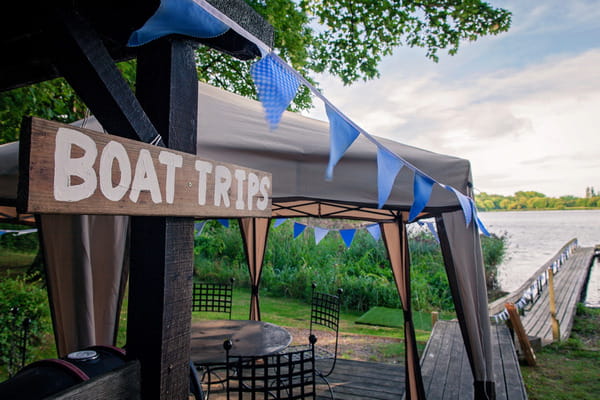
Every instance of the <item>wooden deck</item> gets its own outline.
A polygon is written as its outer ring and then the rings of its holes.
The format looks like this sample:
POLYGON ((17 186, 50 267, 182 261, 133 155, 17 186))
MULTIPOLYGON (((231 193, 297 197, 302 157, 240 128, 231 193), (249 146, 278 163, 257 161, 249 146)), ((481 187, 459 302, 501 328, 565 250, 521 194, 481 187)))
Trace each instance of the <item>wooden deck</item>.
MULTIPOLYGON (((473 377, 464 345, 458 322, 454 321, 437 321, 421 359, 421 366, 427 400, 473 399, 473 377)), ((510 331, 504 326, 492 326, 493 361, 494 365, 496 394, 496 400, 512 400, 527 399, 526 393, 510 331)))
MULTIPOLYGON (((589 270, 594 254, 594 247, 578 248, 569 258, 554 278, 554 285, 558 320, 560 324, 560 334, 561 340, 566 340, 570 335, 576 311, 576 304, 581 301, 581 297, 588 275, 589 270)), ((526 311, 521 319, 526 332, 529 336, 541 338, 544 345, 553 341, 549 308, 549 291, 545 290, 530 310, 526 311)))
MULTIPOLYGON (((527 335, 533 338, 540 338, 543 346, 553 341, 549 301, 549 292, 548 287, 544 286, 546 281, 545 271, 553 264, 553 258, 533 274, 521 287, 505 297, 490 304, 490 315, 499 315, 507 302, 516 303, 522 314, 521 320, 527 335), (524 293, 532 287, 542 287, 541 291, 534 301, 519 305, 519 299, 523 299, 524 293)), ((572 327, 577 305, 581 298, 595 254, 595 249, 591 247, 576 247, 561 265, 554 277, 555 300, 558 320, 560 325, 560 340, 565 340, 569 337, 572 327)), ((567 244, 555 257, 559 256, 569 244, 567 244)))
MULTIPOLYGON (((338 359, 334 372, 327 378, 333 390, 335 400, 360 400, 364 399, 383 400, 398 400, 403 397, 405 385, 405 370, 403 365, 384 364, 351 360, 338 359)), ((331 398, 327 387, 321 379, 317 378, 317 389, 319 393, 318 400, 326 400, 331 398)), ((226 400, 227 396, 221 388, 217 387, 210 395, 208 400, 226 400)))

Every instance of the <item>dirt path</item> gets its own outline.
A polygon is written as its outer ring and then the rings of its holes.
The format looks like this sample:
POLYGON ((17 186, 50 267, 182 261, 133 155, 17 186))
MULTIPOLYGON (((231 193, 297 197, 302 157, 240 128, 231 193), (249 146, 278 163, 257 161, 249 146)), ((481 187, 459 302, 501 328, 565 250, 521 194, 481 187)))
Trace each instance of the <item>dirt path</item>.
MULTIPOLYGON (((339 347, 342 358, 362 361, 366 361, 395 364, 404 362, 404 354, 397 351, 386 351, 389 345, 402 343, 402 339, 374 336, 340 333, 339 342, 339 347)), ((293 340, 292 344, 306 344, 309 333, 309 329, 294 328, 286 327, 287 330, 292 334, 293 340)), ((334 337, 325 332, 316 331, 319 345, 329 345, 334 343, 334 337)))

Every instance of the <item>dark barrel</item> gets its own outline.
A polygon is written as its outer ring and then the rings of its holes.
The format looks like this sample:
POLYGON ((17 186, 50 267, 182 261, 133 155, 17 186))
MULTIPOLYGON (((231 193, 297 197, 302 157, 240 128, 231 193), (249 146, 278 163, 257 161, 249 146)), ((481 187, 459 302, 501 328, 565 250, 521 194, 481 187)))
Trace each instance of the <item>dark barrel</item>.
POLYGON ((59 359, 49 359, 34 362, 24 367, 12 378, 0 384, 0 400, 11 400, 40 399, 60 392, 70 387, 94 377, 117 368, 125 364, 125 352, 121 349, 109 346, 91 346, 80 351, 74 352, 59 359))

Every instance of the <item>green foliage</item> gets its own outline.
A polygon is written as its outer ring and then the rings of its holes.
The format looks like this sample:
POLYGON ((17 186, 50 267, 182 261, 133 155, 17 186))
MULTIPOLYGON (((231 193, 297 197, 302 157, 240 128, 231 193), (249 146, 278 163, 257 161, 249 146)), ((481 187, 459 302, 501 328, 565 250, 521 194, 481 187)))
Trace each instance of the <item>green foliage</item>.
MULTIPOLYGON (((38 236, 37 233, 31 233, 18 236, 12 233, 6 233, 0 236, 0 249, 4 249, 26 253, 38 251, 39 246, 38 236)), ((0 224, 0 229, 13 230, 20 230, 31 229, 31 227, 2 223, 4 224, 0 224)))
POLYGON ((556 198, 547 197, 545 194, 533 191, 518 191, 512 196, 505 196, 494 194, 480 193, 475 199, 477 209, 482 211, 505 210, 558 210, 572 208, 600 208, 600 196, 588 196, 584 198, 579 198, 571 195, 563 196, 556 198))
MULTIPOLYGON (((378 66, 383 57, 391 55, 394 49, 400 46, 421 47, 426 49, 426 56, 436 62, 439 58, 438 51, 446 48, 451 56, 458 51, 461 40, 473 41, 480 37, 507 31, 511 23, 510 11, 493 7, 481 0, 468 1, 450 0, 434 2, 427 0, 406 1, 392 0, 379 1, 351 0, 324 1, 320 0, 248 0, 249 4, 274 27, 274 46, 280 56, 312 83, 310 76, 311 72, 328 73, 341 79, 344 84, 348 85, 359 80, 369 80, 379 76, 378 66)), ((249 73, 250 62, 239 61, 216 51, 202 47, 197 52, 198 75, 200 80, 251 98, 258 98, 249 73)), ((303 86, 290 109, 299 110, 310 108, 311 104, 310 92, 303 86)))
MULTIPOLYGON (((374 306, 400 308, 400 301, 385 247, 381 241, 376 241, 364 230, 358 230, 351 247, 347 248, 337 233, 332 231, 317 245, 311 235, 305 233, 294 239, 292 224, 286 223, 270 230, 261 279, 261 293, 273 296, 302 299, 306 301, 310 299, 312 281, 316 282, 320 291, 335 293, 339 287, 344 289, 343 306, 347 310, 365 311, 374 306)), ((196 280, 226 281, 233 276, 238 287, 249 287, 248 273, 238 227, 225 228, 215 221, 209 221, 196 241, 196 280)), ((453 310, 453 303, 439 245, 429 233, 417 233, 410 238, 412 299, 413 307, 418 310, 453 310)), ((485 241, 486 269, 495 275, 495 267, 502 258, 505 244, 503 238, 494 237, 485 241)))
POLYGON ((0 144, 6 143, 18 140, 22 119, 26 116, 34 116, 65 123, 71 122, 83 117, 85 110, 85 106, 64 79, 56 79, 0 93, 0 144))
POLYGON ((491 234, 491 237, 481 236, 481 244, 483 253, 484 263, 486 274, 486 283, 488 290, 495 290, 499 289, 499 284, 497 278, 497 268, 504 259, 508 241, 508 238, 506 234, 501 235, 491 234))
POLYGON ((30 331, 30 338, 28 344, 27 362, 32 361, 36 356, 35 352, 30 351, 30 347, 39 345, 45 333, 49 332, 51 328, 46 290, 44 288, 40 279, 35 276, 22 275, 18 275, 13 277, 6 277, 0 281, 0 365, 7 364, 10 351, 11 339, 16 331, 13 321, 14 317, 11 311, 14 308, 18 308, 18 323, 25 318, 31 318, 30 331))

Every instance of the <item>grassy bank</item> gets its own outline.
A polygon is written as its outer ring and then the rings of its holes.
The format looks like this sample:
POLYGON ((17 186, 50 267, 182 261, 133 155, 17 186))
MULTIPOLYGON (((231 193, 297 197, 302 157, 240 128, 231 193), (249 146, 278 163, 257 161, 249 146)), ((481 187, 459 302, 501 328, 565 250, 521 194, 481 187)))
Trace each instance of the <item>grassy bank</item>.
POLYGON ((549 345, 536 354, 538 366, 534 367, 525 366, 521 368, 527 391, 530 400, 594 400, 600 398, 600 309, 587 309, 580 305, 577 314, 571 336, 566 342, 549 345))

